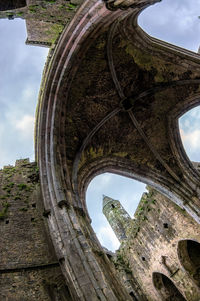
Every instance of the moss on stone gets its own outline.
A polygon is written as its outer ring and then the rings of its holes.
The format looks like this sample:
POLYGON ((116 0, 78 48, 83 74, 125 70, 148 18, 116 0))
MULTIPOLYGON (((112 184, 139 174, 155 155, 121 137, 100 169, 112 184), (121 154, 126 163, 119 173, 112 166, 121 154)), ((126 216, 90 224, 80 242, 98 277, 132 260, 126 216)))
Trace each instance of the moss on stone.
POLYGON ((4 174, 8 174, 11 175, 16 172, 16 168, 12 166, 8 166, 10 167, 4 167, 2 171, 3 171, 4 174))
POLYGON ((153 56, 152 54, 146 51, 142 51, 142 50, 136 48, 132 43, 122 40, 120 43, 120 47, 125 49, 125 52, 131 56, 132 58, 133 56, 134 61, 141 69, 146 70, 150 72, 154 70, 153 74, 154 80, 156 83, 163 82, 174 79, 177 79, 176 71, 174 67, 174 65, 165 62, 165 61, 158 57, 153 56))
POLYGON ((28 208, 27 207, 23 207, 19 209, 20 211, 24 212, 28 211, 28 208))
POLYGON ((49 35, 50 39, 50 41, 53 45, 55 43, 58 38, 60 34, 63 30, 64 26, 60 24, 52 24, 51 28, 46 31, 46 34, 49 35))
POLYGON ((3 208, 0 212, 0 220, 5 220, 3 219, 7 218, 8 209, 10 206, 11 205, 7 202, 5 202, 2 204, 3 208))
POLYGON ((28 184, 22 183, 18 184, 17 186, 19 190, 23 190, 27 189, 28 186, 26 185, 28 184))
POLYGON ((76 9, 77 5, 72 3, 68 3, 67 6, 67 11, 74 10, 76 9))

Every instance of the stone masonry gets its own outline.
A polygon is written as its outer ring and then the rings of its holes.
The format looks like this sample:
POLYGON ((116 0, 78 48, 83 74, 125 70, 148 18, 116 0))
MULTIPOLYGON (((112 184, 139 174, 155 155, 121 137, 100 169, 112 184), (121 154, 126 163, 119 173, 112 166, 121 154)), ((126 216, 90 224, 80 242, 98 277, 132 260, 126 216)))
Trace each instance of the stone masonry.
POLYGON ((141 11, 159 0, 21 0, 0 1, 0 18, 21 18, 26 20, 28 33, 27 44, 51 47, 43 76, 37 109, 35 132, 35 145, 37 165, 26 160, 18 161, 15 167, 7 166, 0 173, 0 253, 0 300, 4 301, 67 301, 147 301, 199 301, 200 247, 200 172, 192 164, 185 153, 181 141, 178 123, 179 117, 192 108, 200 104, 200 55, 148 36, 137 24, 137 18, 141 11), (85 199, 86 188, 93 177, 104 172, 111 172, 139 180, 153 187, 142 199, 133 220, 128 217, 120 219, 119 214, 126 214, 118 203, 114 202, 109 216, 116 218, 120 231, 121 248, 114 257, 102 248, 91 226, 85 199))
POLYGON ((124 277, 124 270, 133 276, 132 277, 142 290, 148 301, 173 300, 183 300, 198 301, 200 297, 200 258, 199 254, 200 248, 200 231, 199 226, 185 211, 165 197, 153 189, 148 186, 149 192, 143 194, 134 216, 129 225, 129 232, 127 236, 127 240, 122 242, 120 247, 113 259, 115 265, 119 271, 121 277, 124 277))
POLYGON ((39 181, 39 175, 36 163, 29 163, 28 159, 23 160, 17 160, 15 166, 5 166, 0 172, 0 300, 3 301, 50 301, 61 300, 66 301, 71 299, 59 266, 58 260, 55 255, 54 249, 51 242, 46 222, 46 217, 43 216, 43 207, 39 181))
POLYGON ((103 199, 103 212, 110 224, 112 228, 120 242, 121 242, 127 239, 127 233, 129 230, 130 223, 131 219, 129 215, 124 208, 123 208, 118 200, 113 200, 113 199, 106 196, 104 196, 103 199))

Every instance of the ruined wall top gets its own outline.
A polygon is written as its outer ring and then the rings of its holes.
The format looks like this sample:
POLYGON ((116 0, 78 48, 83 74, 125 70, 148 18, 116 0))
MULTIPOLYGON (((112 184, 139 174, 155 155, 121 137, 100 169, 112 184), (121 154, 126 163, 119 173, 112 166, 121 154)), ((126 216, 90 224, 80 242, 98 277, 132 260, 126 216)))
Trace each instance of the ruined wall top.
POLYGON ((70 296, 63 277, 49 234, 46 219, 43 215, 43 202, 40 188, 38 168, 36 162, 29 162, 29 159, 21 159, 16 161, 15 166, 9 165, 0 170, 0 266, 0 300, 6 300, 6 299, 18 301, 25 300, 45 301, 54 300, 71 300, 70 296))
POLYGON ((5 18, 12 20, 16 18, 21 18, 26 20, 27 33, 27 37, 26 44, 42 46, 50 47, 52 45, 56 42, 60 34, 65 26, 70 23, 80 5, 82 4, 83 0, 73 0, 69 1, 63 0, 10 0, 6 1, 0 0, 0 19, 5 18))

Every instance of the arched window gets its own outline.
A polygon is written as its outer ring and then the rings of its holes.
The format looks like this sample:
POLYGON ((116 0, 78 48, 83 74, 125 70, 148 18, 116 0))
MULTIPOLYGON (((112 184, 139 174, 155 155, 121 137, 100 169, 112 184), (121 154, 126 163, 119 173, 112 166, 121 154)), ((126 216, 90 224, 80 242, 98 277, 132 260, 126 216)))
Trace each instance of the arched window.
POLYGON ((0 11, 3 11, 15 9, 19 8, 24 7, 27 5, 26 2, 26 0, 0 0, 0 11))
POLYGON ((200 287, 200 243, 197 242, 192 240, 183 240, 178 242, 178 253, 179 259, 181 263, 184 268, 190 275, 195 283, 200 287))
MULTIPOLYGON (((133 217, 135 211, 141 198, 142 194, 146 191, 145 184, 135 180, 114 174, 110 173, 103 173, 103 174, 96 176, 90 183, 87 190, 86 198, 88 211, 90 216, 92 220, 92 225, 101 244, 108 249, 114 251, 119 248, 120 244, 109 223, 108 220, 103 213, 103 195, 106 195, 117 200, 119 200, 121 204, 130 216, 133 217)), ((120 206, 118 201, 113 202, 115 203, 110 203, 110 211, 116 211, 120 210, 120 206)), ((117 224, 115 228, 121 225, 117 224)))
MULTIPOLYGON (((200 161, 200 155, 199 157, 200 147, 200 142, 199 144, 200 138, 200 106, 198 106, 188 111, 179 118, 179 123, 180 133, 183 145, 188 157, 191 161, 198 162, 200 161)), ((194 167, 199 168, 198 164, 194 167)))
POLYGON ((163 274, 156 272, 154 273, 153 274, 153 283, 156 289, 159 293, 163 301, 186 301, 186 300, 176 287, 172 281, 166 276, 163 274))

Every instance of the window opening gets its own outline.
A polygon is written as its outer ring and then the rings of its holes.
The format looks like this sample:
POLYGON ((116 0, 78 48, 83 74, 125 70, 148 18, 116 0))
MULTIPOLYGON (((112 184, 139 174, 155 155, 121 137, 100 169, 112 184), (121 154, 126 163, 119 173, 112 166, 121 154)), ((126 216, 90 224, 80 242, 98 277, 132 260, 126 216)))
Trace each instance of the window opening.
POLYGON ((119 248, 120 243, 116 236, 102 211, 103 204, 102 203, 104 197, 106 202, 108 202, 104 208, 108 212, 108 216, 112 212, 115 217, 115 221, 117 221, 114 226, 119 233, 119 240, 121 237, 122 240, 126 238, 126 233, 125 229, 129 218, 133 218, 133 216, 143 193, 147 190, 145 188, 146 185, 138 181, 128 178, 114 174, 108 173, 104 173, 94 178, 90 183, 87 190, 86 197, 86 201, 88 209, 89 214, 92 220, 92 226, 101 244, 108 249, 114 251, 119 248))
MULTIPOLYGON (((200 110, 200 106, 198 106, 188 111, 183 115, 179 118, 179 124, 180 134, 185 151, 190 160, 194 162, 200 162, 200 110)), ((200 163, 196 163, 195 167, 200 170, 200 163)))
POLYGON ((130 292, 129 294, 132 298, 134 301, 137 301, 138 300, 133 292, 130 292))

